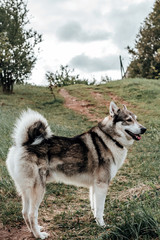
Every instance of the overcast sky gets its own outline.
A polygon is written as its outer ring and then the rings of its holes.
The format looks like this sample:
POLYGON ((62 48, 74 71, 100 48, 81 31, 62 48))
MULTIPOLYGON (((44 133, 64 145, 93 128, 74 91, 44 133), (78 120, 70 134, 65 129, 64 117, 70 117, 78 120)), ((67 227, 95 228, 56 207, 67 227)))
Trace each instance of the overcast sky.
POLYGON ((45 75, 46 71, 56 71, 61 64, 65 65, 67 64, 83 77, 87 77, 91 80, 94 76, 98 79, 102 76, 106 75, 114 79, 120 79, 119 55, 123 56, 122 57, 125 70, 129 62, 129 56, 126 47, 128 46, 134 46, 135 37, 139 30, 141 24, 152 9, 155 0, 28 0, 29 15, 31 22, 31 27, 43 35, 43 42, 39 46, 41 50, 38 56, 38 60, 33 72, 31 81, 37 84, 46 84, 45 75))

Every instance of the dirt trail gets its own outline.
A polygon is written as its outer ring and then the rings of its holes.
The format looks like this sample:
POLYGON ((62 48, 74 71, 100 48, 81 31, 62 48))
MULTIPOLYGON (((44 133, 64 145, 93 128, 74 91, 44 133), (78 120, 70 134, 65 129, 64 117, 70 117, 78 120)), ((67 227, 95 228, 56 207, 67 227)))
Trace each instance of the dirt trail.
POLYGON ((96 99, 98 102, 100 107, 101 106, 105 106, 106 104, 108 107, 110 102, 108 100, 108 102, 104 99, 102 94, 97 92, 91 92, 92 97, 96 99))
POLYGON ((108 92, 107 95, 109 95, 112 100, 121 104, 125 104, 124 105, 133 107, 133 105, 124 100, 120 97, 111 92, 108 92))
POLYGON ((90 110, 93 109, 94 105, 89 102, 82 100, 81 101, 77 99, 77 98, 70 95, 67 91, 68 90, 66 90, 62 88, 59 92, 62 97, 64 97, 65 101, 65 105, 66 107, 82 114, 83 115, 87 116, 89 120, 94 121, 101 121, 102 119, 98 117, 94 114, 91 113, 90 110))
MULTIPOLYGON (((87 116, 87 118, 91 121, 98 121, 98 122, 102 120, 103 119, 99 117, 95 114, 90 111, 93 110, 95 106, 89 102, 87 101, 82 100, 78 100, 77 98, 70 95, 66 89, 62 88, 59 92, 61 96, 65 99, 65 106, 68 108, 80 113, 81 114, 87 116)), ((109 106, 110 102, 111 101, 106 101, 101 93, 96 92, 92 91, 94 92, 91 92, 92 97, 94 97, 100 106, 109 106)), ((124 104, 128 106, 130 106, 132 105, 128 103, 118 96, 113 94, 114 93, 108 92, 110 93, 107 93, 113 101, 118 102, 122 104, 124 104)))

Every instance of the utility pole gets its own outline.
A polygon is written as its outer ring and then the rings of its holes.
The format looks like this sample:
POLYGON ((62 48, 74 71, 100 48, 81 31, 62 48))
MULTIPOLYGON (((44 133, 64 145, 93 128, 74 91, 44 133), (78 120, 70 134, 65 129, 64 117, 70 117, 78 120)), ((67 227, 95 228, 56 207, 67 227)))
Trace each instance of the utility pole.
POLYGON ((119 56, 120 62, 121 78, 123 79, 125 77, 125 73, 122 61, 121 55, 119 56))

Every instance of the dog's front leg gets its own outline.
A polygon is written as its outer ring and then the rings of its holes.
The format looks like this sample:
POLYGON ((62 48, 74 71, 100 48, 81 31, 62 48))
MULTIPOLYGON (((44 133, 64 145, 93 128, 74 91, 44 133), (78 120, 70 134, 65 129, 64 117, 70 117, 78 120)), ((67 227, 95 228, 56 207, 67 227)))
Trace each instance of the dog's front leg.
POLYGON ((103 218, 103 214, 104 210, 105 200, 108 188, 108 184, 101 182, 99 183, 95 183, 94 188, 94 213, 96 221, 99 226, 103 226, 104 228, 105 224, 103 218))
MULTIPOLYGON (((89 196, 90 202, 91 210, 93 213, 93 215, 95 210, 94 201, 94 187, 92 186, 90 186, 89 191, 89 196)), ((94 215, 94 217, 95 217, 95 216, 94 215)))

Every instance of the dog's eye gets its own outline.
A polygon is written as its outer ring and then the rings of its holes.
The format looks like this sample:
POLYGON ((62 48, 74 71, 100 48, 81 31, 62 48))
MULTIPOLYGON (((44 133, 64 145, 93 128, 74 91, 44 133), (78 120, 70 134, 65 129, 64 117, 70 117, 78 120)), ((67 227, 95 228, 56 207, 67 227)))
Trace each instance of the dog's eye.
POLYGON ((132 122, 132 119, 130 118, 126 120, 128 122, 132 122))

